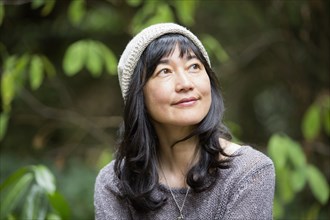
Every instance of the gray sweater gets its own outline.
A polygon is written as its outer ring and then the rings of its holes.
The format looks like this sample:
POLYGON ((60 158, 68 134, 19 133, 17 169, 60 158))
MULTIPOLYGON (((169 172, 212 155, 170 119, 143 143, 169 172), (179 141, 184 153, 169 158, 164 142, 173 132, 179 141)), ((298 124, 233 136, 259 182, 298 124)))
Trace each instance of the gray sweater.
MULTIPOLYGON (((218 170, 218 177, 215 184, 207 190, 200 193, 190 191, 187 197, 183 210, 184 219, 228 219, 257 220, 272 219, 272 212, 275 182, 275 176, 273 163, 270 159, 260 152, 248 146, 244 146, 237 150, 231 164, 231 168, 218 170)), ((167 186, 159 184, 153 195, 165 194, 168 199, 164 206, 157 210, 141 216, 137 214, 133 208, 124 201, 116 197, 121 193, 118 187, 119 180, 114 173, 114 162, 111 162, 101 170, 96 180, 94 197, 95 215, 97 220, 130 219, 161 219, 166 220, 177 219, 179 212, 167 186)), ((172 189, 179 205, 181 206, 187 189, 172 189)))

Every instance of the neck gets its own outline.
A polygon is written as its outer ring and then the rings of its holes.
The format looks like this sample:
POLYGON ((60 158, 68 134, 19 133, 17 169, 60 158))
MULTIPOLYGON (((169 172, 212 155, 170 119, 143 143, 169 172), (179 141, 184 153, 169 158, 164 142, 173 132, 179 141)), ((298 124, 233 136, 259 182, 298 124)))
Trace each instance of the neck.
POLYGON ((173 128, 165 130, 164 129, 156 128, 159 140, 159 149, 158 153, 159 161, 159 169, 161 169, 161 172, 159 172, 160 182, 166 185, 167 184, 172 188, 179 188, 186 187, 186 175, 188 171, 197 159, 197 151, 198 137, 192 137, 187 140, 176 143, 179 140, 187 136, 191 132, 191 128, 180 128, 175 129, 173 128), (168 180, 166 184, 165 178, 168 180))

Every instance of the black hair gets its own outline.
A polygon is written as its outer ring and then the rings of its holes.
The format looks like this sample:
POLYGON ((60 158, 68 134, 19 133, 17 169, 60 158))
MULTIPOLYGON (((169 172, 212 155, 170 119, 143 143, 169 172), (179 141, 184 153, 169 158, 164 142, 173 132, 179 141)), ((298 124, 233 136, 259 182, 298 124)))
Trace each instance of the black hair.
POLYGON ((156 39, 149 44, 142 54, 133 73, 128 91, 126 97, 126 101, 124 109, 124 122, 122 127, 118 149, 116 153, 115 172, 119 179, 124 198, 139 212, 143 212, 155 210, 162 206, 166 201, 166 197, 156 198, 152 195, 152 191, 158 186, 159 178, 157 170, 158 164, 157 154, 158 138, 146 109, 144 101, 143 87, 153 73, 159 62, 162 58, 172 53, 177 44, 180 50, 180 56, 184 56, 193 52, 196 56, 203 64, 210 79, 212 100, 209 112, 192 133, 178 142, 186 140, 194 136, 198 137, 199 160, 188 172, 186 177, 187 183, 193 191, 200 192, 207 189, 215 182, 216 172, 217 168, 223 169, 228 167, 228 160, 219 160, 219 154, 226 155, 219 143, 219 138, 231 139, 231 135, 222 122, 224 111, 224 106, 217 77, 204 57, 196 45, 185 36, 178 34, 166 34, 156 39))

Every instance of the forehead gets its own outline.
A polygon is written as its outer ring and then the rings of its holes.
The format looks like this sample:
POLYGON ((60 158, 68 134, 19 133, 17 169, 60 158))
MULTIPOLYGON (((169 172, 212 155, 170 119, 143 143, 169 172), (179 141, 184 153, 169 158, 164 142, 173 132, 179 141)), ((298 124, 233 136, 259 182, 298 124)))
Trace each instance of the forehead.
POLYGON ((188 55, 192 53, 196 55, 200 61, 204 58, 201 52, 197 46, 187 37, 183 35, 176 33, 172 33, 170 34, 166 34, 161 36, 157 38, 148 45, 142 55, 143 59, 148 63, 154 64, 155 62, 157 63, 162 57, 166 57, 172 54, 176 47, 177 45, 178 47, 180 52, 180 56, 183 57, 184 55, 188 55))
POLYGON ((163 54, 162 59, 165 58, 172 57, 170 56, 175 56, 181 58, 189 58, 196 57, 195 53, 193 52, 192 48, 190 48, 182 47, 180 43, 179 42, 175 42, 177 43, 172 45, 171 46, 167 52, 163 54))

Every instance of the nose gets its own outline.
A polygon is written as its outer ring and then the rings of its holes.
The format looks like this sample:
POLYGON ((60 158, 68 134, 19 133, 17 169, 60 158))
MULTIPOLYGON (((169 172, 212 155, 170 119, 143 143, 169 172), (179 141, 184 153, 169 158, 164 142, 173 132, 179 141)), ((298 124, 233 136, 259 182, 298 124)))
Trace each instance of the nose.
POLYGON ((192 79, 191 79, 186 71, 178 71, 176 75, 176 87, 175 87, 177 92, 179 92, 193 90, 194 86, 192 79))

